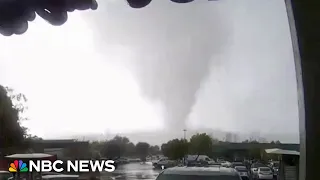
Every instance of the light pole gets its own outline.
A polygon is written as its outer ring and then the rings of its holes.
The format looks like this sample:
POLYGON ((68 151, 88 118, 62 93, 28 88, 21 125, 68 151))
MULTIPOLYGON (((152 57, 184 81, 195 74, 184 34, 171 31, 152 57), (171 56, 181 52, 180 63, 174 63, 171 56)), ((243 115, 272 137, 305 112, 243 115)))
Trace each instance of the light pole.
MULTIPOLYGON (((184 129, 183 128, 184 136, 184 141, 186 141, 186 131, 188 130, 184 129)), ((186 162, 186 154, 184 154, 183 163, 185 166, 186 162)))

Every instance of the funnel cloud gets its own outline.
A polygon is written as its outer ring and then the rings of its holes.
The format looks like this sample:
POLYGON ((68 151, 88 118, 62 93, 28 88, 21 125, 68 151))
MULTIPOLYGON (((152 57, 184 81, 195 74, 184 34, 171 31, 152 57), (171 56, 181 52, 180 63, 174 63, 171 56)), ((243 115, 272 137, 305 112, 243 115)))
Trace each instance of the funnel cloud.
POLYGON ((230 38, 230 20, 224 18, 223 13, 219 11, 219 7, 224 5, 219 2, 204 2, 185 4, 175 4, 169 1, 155 1, 147 7, 140 10, 131 9, 121 2, 100 1, 100 10, 91 21, 96 25, 100 33, 95 37, 105 40, 99 44, 99 49, 105 52, 112 46, 121 46, 131 50, 134 54, 133 58, 121 59, 121 64, 127 66, 139 84, 144 97, 153 100, 162 102, 166 110, 165 117, 167 128, 178 128, 186 127, 186 121, 196 101, 196 95, 201 85, 210 73, 210 65, 219 66, 219 62, 215 59, 215 55, 219 54, 224 48, 230 38), (97 16, 103 17, 105 18, 97 18, 97 16))

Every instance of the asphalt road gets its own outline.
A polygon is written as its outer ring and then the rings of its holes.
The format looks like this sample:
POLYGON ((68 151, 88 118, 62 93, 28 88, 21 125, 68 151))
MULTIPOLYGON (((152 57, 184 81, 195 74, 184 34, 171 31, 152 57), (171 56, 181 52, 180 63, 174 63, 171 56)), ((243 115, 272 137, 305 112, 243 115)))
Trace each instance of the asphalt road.
POLYGON ((160 171, 161 170, 154 170, 152 164, 150 163, 143 164, 139 163, 128 163, 130 164, 120 165, 115 171, 111 173, 104 173, 100 174, 100 179, 103 180, 155 180, 160 171))

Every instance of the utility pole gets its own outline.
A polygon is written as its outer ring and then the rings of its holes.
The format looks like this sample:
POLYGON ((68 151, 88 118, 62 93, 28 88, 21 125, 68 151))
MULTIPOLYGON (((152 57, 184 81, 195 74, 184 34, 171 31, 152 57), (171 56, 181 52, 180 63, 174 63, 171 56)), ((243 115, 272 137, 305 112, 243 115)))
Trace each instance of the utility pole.
MULTIPOLYGON (((184 136, 184 141, 186 141, 186 131, 188 130, 184 129, 183 128, 184 136)), ((183 160, 183 164, 186 165, 186 155, 185 153, 183 160)))

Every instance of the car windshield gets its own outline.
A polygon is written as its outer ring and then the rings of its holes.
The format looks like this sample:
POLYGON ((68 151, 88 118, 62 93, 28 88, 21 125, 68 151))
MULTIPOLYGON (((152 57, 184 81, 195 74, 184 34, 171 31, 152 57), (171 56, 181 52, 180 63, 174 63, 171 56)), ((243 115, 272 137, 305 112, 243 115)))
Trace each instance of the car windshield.
POLYGON ((187 175, 169 174, 162 174, 155 180, 240 180, 242 179, 238 176, 231 176, 233 175, 225 176, 213 176, 195 175, 187 175))
POLYGON ((271 171, 271 169, 266 167, 263 167, 258 169, 261 171, 271 171))

